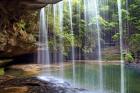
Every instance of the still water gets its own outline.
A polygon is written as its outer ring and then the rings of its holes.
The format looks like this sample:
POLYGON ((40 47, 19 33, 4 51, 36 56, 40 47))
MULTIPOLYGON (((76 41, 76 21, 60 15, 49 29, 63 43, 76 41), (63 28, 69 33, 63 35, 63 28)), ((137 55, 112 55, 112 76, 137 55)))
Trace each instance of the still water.
MULTIPOLYGON (((120 67, 122 67, 118 64, 108 65, 110 64, 104 64, 102 65, 103 69, 103 83, 102 81, 103 87, 103 91, 101 92, 100 89, 100 73, 99 68, 101 67, 97 64, 93 64, 89 63, 87 64, 81 63, 77 63, 75 69, 75 80, 73 80, 73 78, 72 65, 65 66, 64 69, 64 73, 63 80, 62 77, 59 73, 60 73, 59 70, 55 71, 52 72, 52 76, 56 77, 57 78, 61 78, 61 80, 68 82, 75 87, 80 88, 86 89, 92 92, 89 93, 91 93, 120 93, 121 89, 121 74, 120 67), (75 81, 75 84, 73 84, 73 81, 75 81)), ((124 79, 125 85, 124 87, 125 93, 140 93, 140 73, 133 69, 125 67, 125 81, 124 79)))

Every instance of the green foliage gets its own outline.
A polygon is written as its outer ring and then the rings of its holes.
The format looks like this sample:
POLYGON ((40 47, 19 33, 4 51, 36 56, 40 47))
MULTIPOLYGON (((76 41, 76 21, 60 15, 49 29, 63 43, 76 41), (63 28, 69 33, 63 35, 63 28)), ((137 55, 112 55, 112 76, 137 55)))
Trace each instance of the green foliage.
MULTIPOLYGON (((74 47, 77 47, 87 53, 92 52, 96 46, 96 40, 97 40, 96 36, 91 38, 87 35, 91 34, 92 36, 91 29, 86 29, 90 26, 95 26, 96 24, 97 18, 92 18, 90 22, 86 23, 85 21, 84 14, 85 11, 83 2, 85 1, 81 0, 72 0, 73 3, 72 8, 73 10, 72 19, 73 25, 72 23, 74 34, 71 33, 71 28, 68 3, 67 1, 64 1, 63 12, 63 31, 61 31, 60 26, 60 17, 58 13, 58 9, 56 9, 56 16, 53 15, 54 11, 54 7, 50 7, 52 8, 46 10, 49 22, 49 35, 50 33, 49 39, 49 43, 51 48, 54 47, 55 44, 53 43, 56 43, 56 47, 59 47, 60 43, 60 39, 63 40, 64 49, 65 53, 69 51, 70 48, 74 40, 74 47), (55 42, 54 38, 55 36, 56 40, 55 42), (52 12, 47 12, 50 11, 52 12), (55 19, 55 24, 54 22, 55 19), (85 41, 86 39, 86 43, 85 41)), ((139 49, 140 43, 140 18, 140 0, 133 0, 129 1, 125 0, 122 0, 122 19, 123 33, 124 37, 123 38, 127 45, 125 46, 129 46, 129 50, 134 53, 140 51, 140 47, 139 49), (129 30, 131 32, 126 32, 129 30), (128 7, 127 5, 128 2, 128 7)), ((120 37, 119 30, 118 13, 118 9, 117 0, 109 0, 108 3, 103 3, 102 0, 101 1, 102 5, 99 5, 100 14, 98 17, 99 24, 101 28, 102 35, 105 35, 109 33, 114 33, 111 35, 113 40, 118 44, 119 39, 120 37)), ((24 29, 25 23, 24 25, 22 21, 19 23, 21 24, 20 27, 24 29)), ((92 29, 92 31, 97 31, 97 29, 92 29)), ((102 42, 104 42, 103 39, 102 42)), ((130 57, 129 55, 128 59, 130 57)))
POLYGON ((130 19, 129 19, 131 23, 135 29, 133 30, 140 31, 140 25, 139 27, 140 23, 140 3, 139 5, 140 1, 140 0, 132 0, 130 5, 129 6, 130 15, 130 19))
POLYGON ((140 51, 140 34, 134 34, 130 37, 129 41, 129 45, 131 50, 132 51, 136 53, 138 51, 140 51))
POLYGON ((134 59, 131 53, 126 53, 125 56, 125 61, 128 62, 134 62, 134 59))
POLYGON ((115 41, 119 40, 120 36, 120 33, 116 33, 116 34, 112 36, 112 39, 115 41))
POLYGON ((100 15, 99 20, 101 28, 102 26, 102 30, 104 30, 109 31, 116 26, 116 23, 115 22, 111 22, 110 20, 110 22, 106 20, 102 17, 100 15))
POLYGON ((101 7, 100 10, 101 12, 105 12, 109 11, 109 5, 105 5, 101 7))
POLYGON ((24 30, 25 28, 26 23, 25 22, 22 18, 20 21, 16 23, 18 27, 20 30, 24 30))

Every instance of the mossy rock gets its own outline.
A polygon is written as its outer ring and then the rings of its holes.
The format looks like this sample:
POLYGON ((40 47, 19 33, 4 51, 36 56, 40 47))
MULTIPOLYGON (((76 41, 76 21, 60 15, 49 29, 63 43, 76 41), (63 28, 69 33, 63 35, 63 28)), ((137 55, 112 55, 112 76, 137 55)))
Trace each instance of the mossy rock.
POLYGON ((88 92, 87 90, 83 89, 73 88, 66 83, 62 83, 64 84, 50 82, 43 80, 38 79, 40 78, 33 77, 30 77, 26 78, 16 78, 5 81, 0 83, 1 86, 0 87, 1 91, 0 89, 0 93, 83 93, 88 92))

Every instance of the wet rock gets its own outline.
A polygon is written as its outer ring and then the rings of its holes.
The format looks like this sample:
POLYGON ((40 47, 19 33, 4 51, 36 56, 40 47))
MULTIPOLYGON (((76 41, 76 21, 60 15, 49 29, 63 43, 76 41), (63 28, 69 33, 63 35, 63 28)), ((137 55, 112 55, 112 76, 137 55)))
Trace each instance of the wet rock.
POLYGON ((10 63, 12 60, 13 59, 8 59, 6 60, 0 60, 0 67, 3 67, 10 63))
POLYGON ((27 93, 28 89, 28 87, 24 86, 22 87, 13 87, 5 88, 2 90, 0 90, 0 93, 27 93))
POLYGON ((32 77, 28 78, 16 78, 12 79, 2 82, 0 82, 0 89, 1 89, 0 93, 80 93, 84 90, 79 91, 81 90, 79 89, 68 87, 67 86, 65 87, 59 86, 59 84, 52 83, 47 81, 41 80, 35 77, 32 77), (10 90, 12 91, 9 91, 10 90))
POLYGON ((14 76, 6 75, 8 76, 0 76, 0 83, 7 81, 14 78, 14 76))

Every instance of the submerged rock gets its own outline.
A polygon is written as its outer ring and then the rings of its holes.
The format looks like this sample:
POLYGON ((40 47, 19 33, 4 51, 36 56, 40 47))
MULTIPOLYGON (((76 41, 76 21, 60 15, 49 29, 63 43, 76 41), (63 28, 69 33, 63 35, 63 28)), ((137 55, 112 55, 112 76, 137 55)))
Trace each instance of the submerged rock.
POLYGON ((68 86, 64 87, 65 86, 59 86, 59 84, 57 84, 50 82, 38 79, 39 78, 33 77, 29 77, 31 78, 16 78, 8 80, 5 81, 5 80, 2 82, 0 82, 0 93, 82 93, 80 92, 84 91, 86 90, 75 89, 77 88, 72 88, 68 86))
POLYGON ((16 64, 18 65, 14 65, 7 67, 6 72, 6 74, 16 76, 22 77, 25 76, 23 77, 35 76, 41 73, 42 72, 48 73, 46 72, 51 70, 52 71, 56 71, 60 70, 60 67, 56 65, 51 65, 51 66, 39 64, 16 64))
POLYGON ((136 71, 140 73, 140 63, 126 63, 125 66, 126 67, 130 69, 136 70, 136 71))
POLYGON ((11 75, 16 76, 22 77, 25 76, 23 77, 27 76, 31 76, 38 75, 40 72, 42 68, 42 66, 37 64, 27 64, 25 65, 13 65, 8 67, 6 71, 6 73, 11 75))

